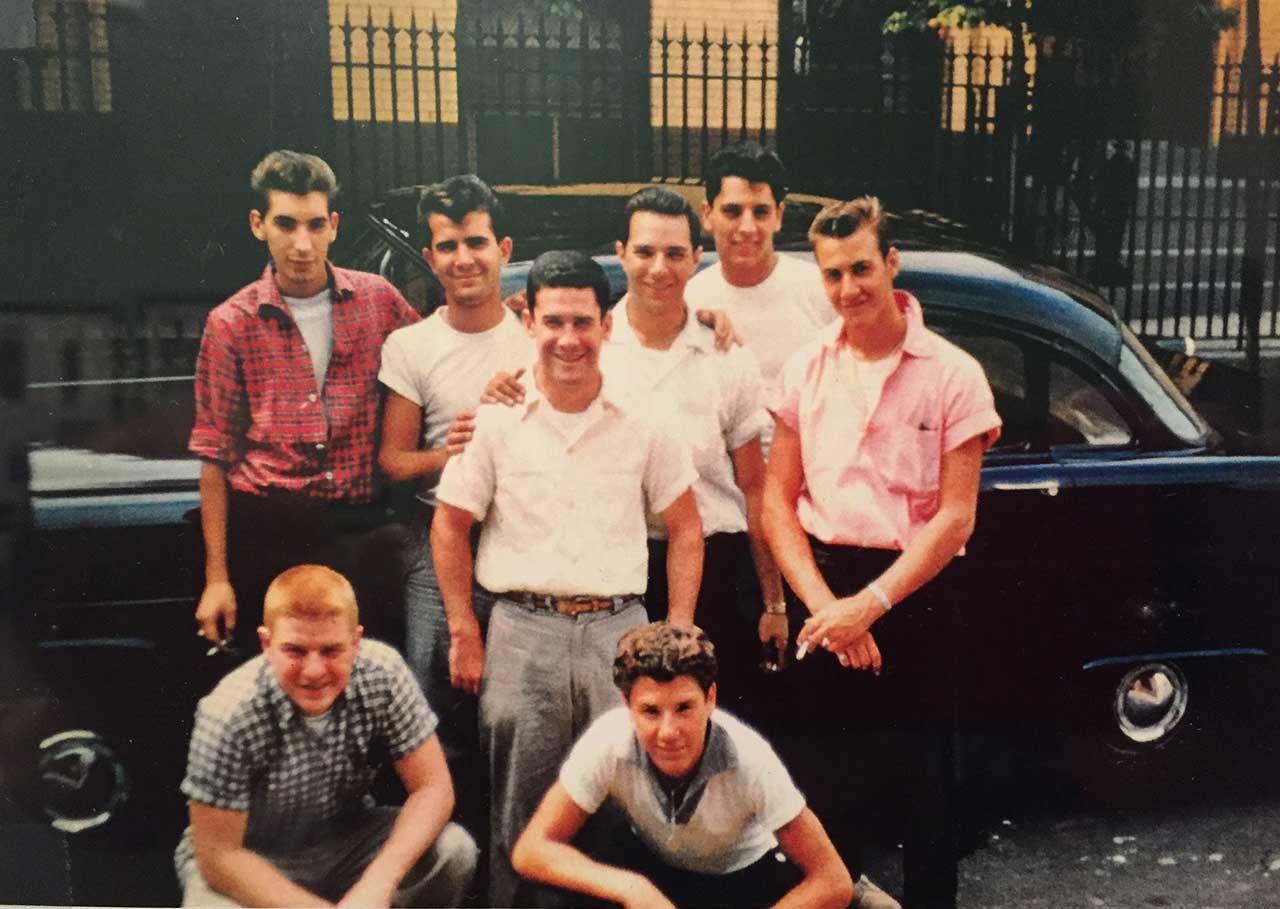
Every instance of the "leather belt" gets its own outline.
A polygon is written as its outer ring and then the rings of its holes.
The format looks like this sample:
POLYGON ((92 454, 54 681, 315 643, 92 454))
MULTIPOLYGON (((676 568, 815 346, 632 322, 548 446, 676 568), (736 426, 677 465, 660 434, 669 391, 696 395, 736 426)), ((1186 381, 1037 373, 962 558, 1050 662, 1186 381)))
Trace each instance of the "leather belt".
POLYGON ((631 595, 608 597, 574 596, 568 597, 559 597, 522 591, 511 591, 494 595, 500 598, 535 608, 548 610, 567 616, 576 616, 621 606, 640 599, 639 595, 631 595))

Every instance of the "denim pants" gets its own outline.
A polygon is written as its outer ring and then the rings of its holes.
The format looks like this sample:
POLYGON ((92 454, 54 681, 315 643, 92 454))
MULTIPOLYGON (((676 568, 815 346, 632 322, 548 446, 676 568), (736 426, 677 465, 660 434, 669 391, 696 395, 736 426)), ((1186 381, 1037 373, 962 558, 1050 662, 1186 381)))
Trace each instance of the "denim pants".
MULTIPOLYGON (((405 649, 406 661, 418 680, 429 704, 439 719, 438 735, 451 770, 475 760, 479 752, 477 733, 477 697, 451 685, 448 661, 450 638, 447 616, 433 564, 429 538, 432 509, 422 506, 412 521, 407 536, 409 549, 404 589, 406 634, 405 649)), ((473 586, 473 607, 483 635, 486 631, 492 606, 492 596, 482 589, 473 586)))
MULTIPOLYGON (((417 512, 408 525, 404 594, 406 662, 414 674, 438 720, 437 732, 454 784, 457 807, 454 816, 481 839, 487 825, 488 781, 479 741, 477 696, 451 685, 448 658, 451 641, 446 614, 433 564, 429 536, 433 510, 419 503, 417 512)), ((487 631, 493 596, 473 585, 473 607, 483 635, 487 631)))
POLYGON ((489 758, 491 795, 490 826, 490 903, 493 907, 528 905, 529 896, 518 896, 520 880, 510 865, 511 850, 549 788, 556 782, 560 766, 579 734, 599 715, 621 704, 621 695, 611 679, 617 641, 628 630, 646 624, 647 618, 641 599, 637 597, 601 611, 570 616, 505 600, 499 594, 490 619, 480 700, 480 736, 489 758))

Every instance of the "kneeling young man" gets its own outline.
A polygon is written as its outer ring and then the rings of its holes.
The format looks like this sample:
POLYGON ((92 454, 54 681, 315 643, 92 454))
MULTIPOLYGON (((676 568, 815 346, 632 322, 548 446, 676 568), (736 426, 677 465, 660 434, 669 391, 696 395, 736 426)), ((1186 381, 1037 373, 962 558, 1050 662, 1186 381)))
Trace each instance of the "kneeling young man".
POLYGON ((273 905, 456 906, 474 872, 477 846, 463 828, 448 822, 454 803, 452 784, 435 731, 436 720, 402 658, 390 646, 362 638, 353 588, 341 574, 320 565, 299 565, 280 574, 266 591, 263 626, 257 629, 264 653, 230 673, 199 704, 182 791, 189 799, 190 824, 174 856, 186 906, 273 905), (381 765, 380 754, 392 762, 409 795, 401 807, 373 807, 367 792, 381 765))
POLYGON ((731 905, 737 907, 845 907, 854 898, 853 882, 827 835, 766 740, 724 711, 715 711, 717 662, 710 640, 700 630, 658 622, 628 632, 619 642, 613 673, 625 705, 600 717, 580 738, 513 851, 513 865, 523 876, 632 907, 731 905), (569 844, 581 826, 608 801, 623 811, 636 836, 613 841, 608 854, 593 859, 569 844), (780 847, 787 861, 774 857, 780 847))

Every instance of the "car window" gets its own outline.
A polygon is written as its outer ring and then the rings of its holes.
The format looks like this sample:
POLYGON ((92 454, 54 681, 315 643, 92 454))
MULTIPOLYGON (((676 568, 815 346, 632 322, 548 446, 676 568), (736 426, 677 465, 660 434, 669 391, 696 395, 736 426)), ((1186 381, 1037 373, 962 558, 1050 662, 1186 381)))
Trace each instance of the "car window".
POLYGON ((1004 337, 966 332, 939 326, 939 331, 976 358, 983 367, 994 396, 996 408, 1004 423, 1000 438, 992 451, 1018 451, 1025 452, 1035 450, 1036 421, 1032 419, 1028 396, 1027 372, 1024 351, 1020 345, 1004 337))
POLYGON ((1130 424, 1115 405, 1114 398, 1099 375, 1082 364, 1067 360, 1067 355, 1038 340, 991 326, 955 323, 943 318, 932 321, 933 328, 976 358, 982 366, 991 386, 996 407, 1004 423, 999 441, 988 453, 993 456, 1015 454, 1046 455, 1054 448, 1084 446, 1123 446, 1133 443, 1134 436, 1130 424))
POLYGON ((1050 446, 1070 445, 1121 446, 1132 442, 1133 436, 1127 423, 1110 402, 1102 389, 1059 361, 1050 364, 1049 375, 1049 409, 1048 432, 1050 446))

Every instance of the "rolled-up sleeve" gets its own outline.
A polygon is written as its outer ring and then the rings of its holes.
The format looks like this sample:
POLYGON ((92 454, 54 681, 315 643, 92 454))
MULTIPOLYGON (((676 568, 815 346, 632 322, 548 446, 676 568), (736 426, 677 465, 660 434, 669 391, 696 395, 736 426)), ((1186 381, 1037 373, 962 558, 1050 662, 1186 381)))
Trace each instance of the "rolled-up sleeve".
POLYGON ((181 791, 189 800, 220 809, 234 811, 248 811, 250 804, 250 782, 253 766, 248 747, 248 738, 237 730, 227 717, 202 702, 198 709, 189 748, 187 772, 181 784, 181 791))
POLYGON ((984 450, 990 447, 999 437, 1003 422, 995 408, 993 394, 981 365, 970 355, 961 353, 948 377, 944 393, 944 419, 942 445, 943 452, 953 451, 971 439, 981 437, 984 450))
POLYGON ((212 313, 206 324, 196 365, 195 396, 195 419, 188 446, 190 451, 199 457, 225 464, 233 463, 240 459, 248 417, 247 395, 227 323, 212 313))

